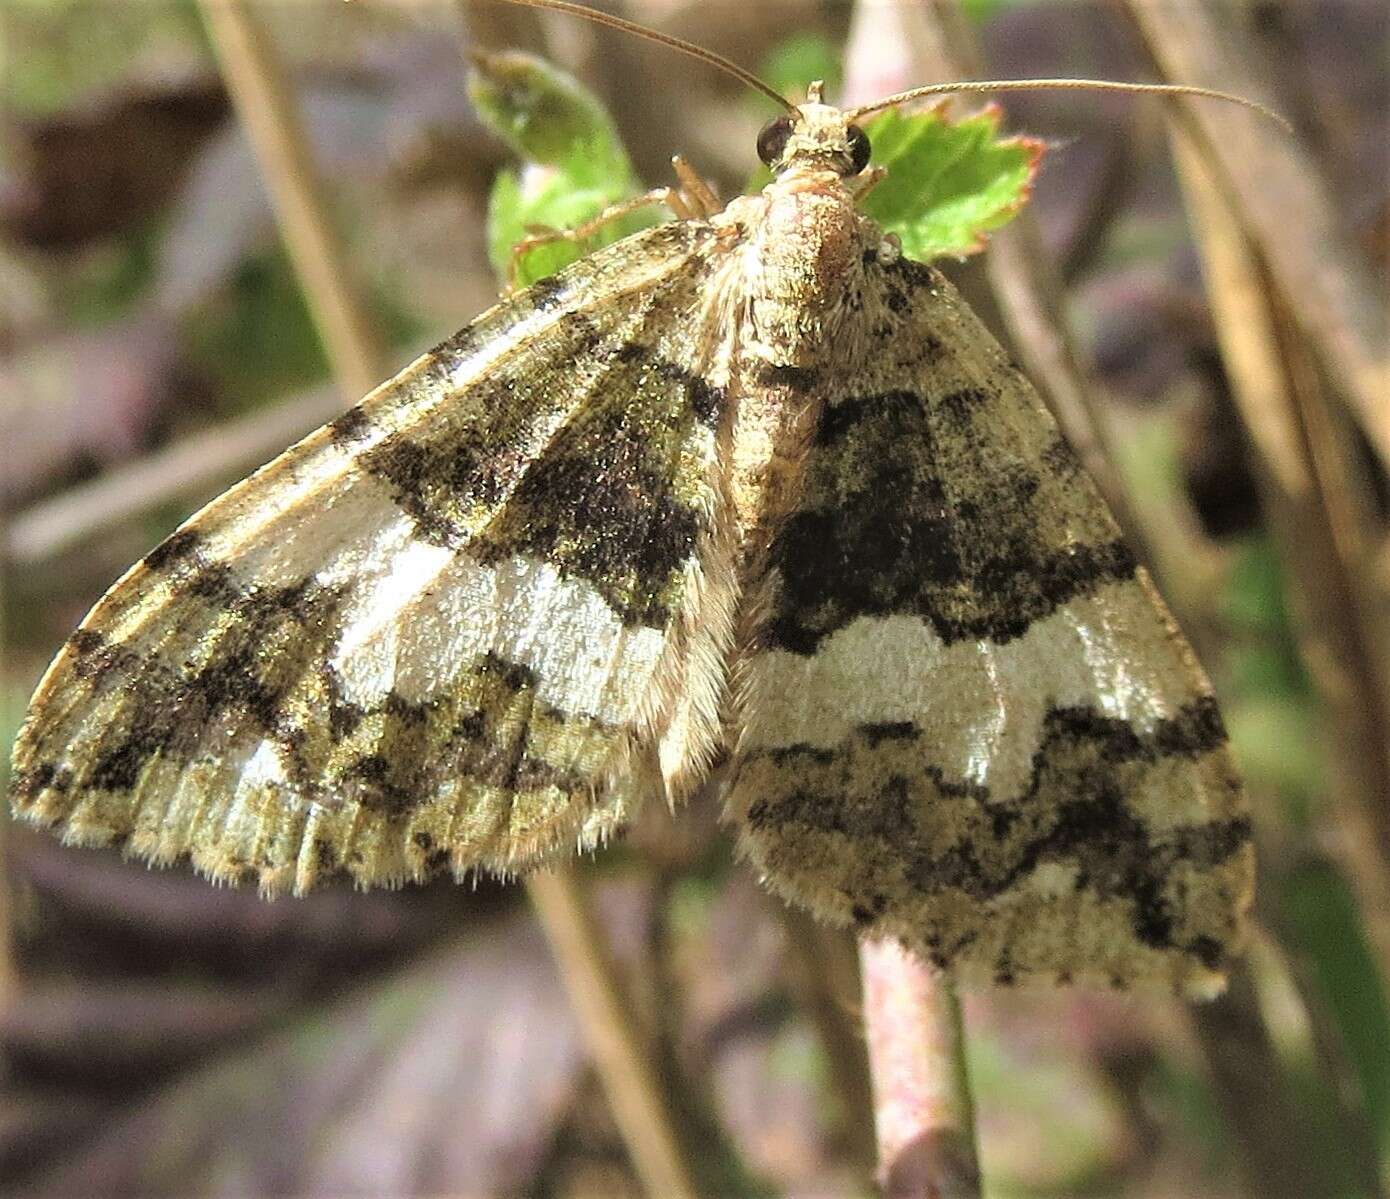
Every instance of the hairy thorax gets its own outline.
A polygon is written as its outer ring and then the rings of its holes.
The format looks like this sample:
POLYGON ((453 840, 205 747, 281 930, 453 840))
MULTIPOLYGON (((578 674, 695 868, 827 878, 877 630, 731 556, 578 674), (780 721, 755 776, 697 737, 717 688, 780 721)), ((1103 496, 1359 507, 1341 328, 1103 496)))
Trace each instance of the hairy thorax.
POLYGON ((811 167, 786 171, 758 198, 763 207, 745 245, 743 281, 748 349, 778 368, 812 368, 840 362, 847 347, 842 337, 846 320, 859 310, 865 252, 876 252, 882 238, 876 225, 858 212, 843 179, 836 172, 811 167))
POLYGON ((827 381, 854 367, 867 346, 863 316, 866 262, 888 250, 877 226, 857 210, 853 196, 840 173, 808 163, 785 171, 759 195, 734 201, 723 215, 735 240, 722 313, 736 333, 737 351, 730 366, 731 427, 728 464, 744 585, 759 577, 768 542, 796 497, 805 456, 825 405, 827 381))

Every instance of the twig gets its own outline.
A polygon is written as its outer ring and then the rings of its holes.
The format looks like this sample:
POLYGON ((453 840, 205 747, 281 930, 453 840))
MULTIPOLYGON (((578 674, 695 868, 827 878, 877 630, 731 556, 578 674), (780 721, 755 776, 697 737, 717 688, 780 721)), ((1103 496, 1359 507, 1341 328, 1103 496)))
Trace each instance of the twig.
POLYGON ((617 1123, 644 1186, 652 1196, 693 1199, 699 1194, 687 1164, 666 1096, 640 1032, 641 1024, 627 1003, 601 933, 581 885, 572 868, 562 867, 528 876, 526 889, 543 927, 565 983, 617 1123))
MULTIPOLYGON (((271 190, 278 219, 311 309, 317 316, 339 384, 355 396, 368 390, 381 378, 382 366, 346 265, 346 254, 327 217, 327 201, 316 181, 309 149, 271 44, 239 0, 200 0, 239 114, 258 150, 271 190)), ((580 1016, 615 1117, 639 1173, 654 1195, 693 1199, 697 1193, 679 1145, 672 1110, 629 1010, 597 927, 571 873, 540 875, 528 885, 569 996, 580 1016)))
POLYGON ((240 120, 250 139, 271 195, 277 222, 339 384, 354 401, 381 380, 387 370, 374 331, 351 278, 346 253, 329 220, 330 204, 313 166, 300 115, 262 26, 252 17, 242 0, 199 0, 205 21, 240 120))
POLYGON ((879 1148, 879 1182, 887 1199, 979 1199, 981 1183, 959 1005, 949 978, 921 962, 892 940, 865 940, 860 943, 866 1029, 875 1100, 875 1124, 879 1148))

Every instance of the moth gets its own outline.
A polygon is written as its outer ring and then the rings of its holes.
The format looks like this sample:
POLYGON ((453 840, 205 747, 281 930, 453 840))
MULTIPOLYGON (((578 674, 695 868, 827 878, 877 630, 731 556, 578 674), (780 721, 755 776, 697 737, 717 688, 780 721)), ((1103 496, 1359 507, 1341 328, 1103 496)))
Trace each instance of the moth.
POLYGON ((1211 688, 1149 579, 1034 390, 939 271, 908 259, 856 206, 873 177, 861 116, 826 104, 817 88, 765 127, 756 148, 774 176, 764 191, 721 205, 688 171, 670 201, 679 218, 630 236, 505 300, 191 518, 114 585, 67 642, 40 683, 14 750, 13 809, 79 845, 114 845, 158 865, 187 857, 208 878, 300 894, 340 871, 363 887, 486 871, 508 876, 605 842, 650 801, 678 803, 719 768, 740 849, 774 891, 829 921, 900 940, 968 983, 1050 980, 1214 993, 1242 937, 1254 879, 1249 817, 1211 688))

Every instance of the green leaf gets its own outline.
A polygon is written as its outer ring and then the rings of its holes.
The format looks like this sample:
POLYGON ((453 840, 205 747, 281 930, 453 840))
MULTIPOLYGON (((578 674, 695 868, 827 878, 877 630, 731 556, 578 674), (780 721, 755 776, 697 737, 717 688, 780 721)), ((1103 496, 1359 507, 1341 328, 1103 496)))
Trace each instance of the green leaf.
POLYGON ((998 138, 999 110, 992 106, 958 121, 949 120, 939 108, 907 115, 891 108, 864 125, 873 147, 871 164, 887 168, 888 176, 865 197, 863 209, 888 232, 897 233, 907 256, 924 262, 945 255, 967 255, 983 249, 986 234, 1008 222, 1026 201, 1043 149, 1042 142, 1022 137, 998 138))
MULTIPOLYGON (((489 197, 488 228, 489 259, 500 277, 508 280, 514 248, 535 228, 571 231, 638 192, 635 176, 614 125, 602 104, 575 79, 540 59, 518 53, 475 56, 468 88, 480 118, 512 147, 526 163, 521 170, 500 171, 489 197)), ((514 282, 523 287, 552 274, 598 246, 605 245, 662 219, 661 211, 653 206, 607 221, 591 238, 550 242, 526 253, 518 263, 514 282)))
MULTIPOLYGON (((561 230, 576 227, 593 218, 611 202, 603 189, 577 187, 571 178, 556 169, 531 164, 519 172, 505 168, 495 180, 489 199, 488 222, 488 256, 499 277, 506 279, 514 249, 537 225, 561 230)), ((551 275, 581 255, 586 247, 564 240, 547 243, 525 254, 520 263, 516 280, 521 287, 551 275)))
POLYGON ((631 165, 612 119, 600 101, 570 75, 538 57, 518 52, 475 55, 468 79, 468 92, 479 118, 511 147, 521 160, 558 167, 581 185, 608 188, 620 195, 633 186, 631 165))

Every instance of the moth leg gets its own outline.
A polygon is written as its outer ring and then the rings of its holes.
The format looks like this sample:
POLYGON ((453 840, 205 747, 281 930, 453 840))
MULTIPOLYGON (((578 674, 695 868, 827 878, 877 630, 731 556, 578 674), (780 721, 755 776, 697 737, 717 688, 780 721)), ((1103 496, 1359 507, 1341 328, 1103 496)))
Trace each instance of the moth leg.
POLYGON ((861 202, 888 174, 887 169, 881 166, 875 166, 865 171, 849 184, 855 203, 861 202))
POLYGON ((539 225, 527 226, 527 235, 512 247, 508 268, 508 292, 517 290, 517 279, 520 263, 524 256, 537 248, 559 241, 582 242, 595 235, 611 222, 650 205, 666 205, 679 220, 694 219, 698 214, 679 189, 664 187, 651 190, 644 194, 609 206, 590 220, 568 229, 556 229, 539 225))
POLYGON ((672 160, 679 186, 655 188, 637 197, 611 205, 590 220, 572 228, 561 230, 540 226, 530 226, 527 230, 528 235, 512 247, 508 268, 508 292, 515 292, 520 261, 526 254, 539 247, 558 241, 581 242, 601 231, 606 224, 650 205, 665 205, 678 220, 704 219, 720 211, 722 206, 714 189, 679 155, 672 160))
POLYGON ((676 154, 671 161, 679 182, 679 197, 692 211, 693 216, 699 218, 707 218, 718 213, 723 206, 715 190, 682 156, 676 154))

